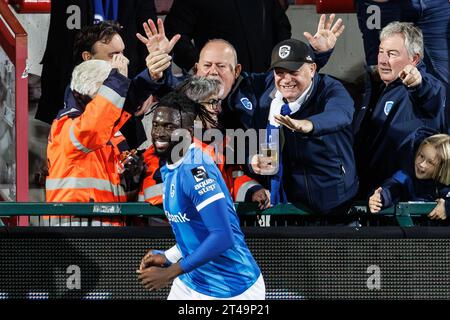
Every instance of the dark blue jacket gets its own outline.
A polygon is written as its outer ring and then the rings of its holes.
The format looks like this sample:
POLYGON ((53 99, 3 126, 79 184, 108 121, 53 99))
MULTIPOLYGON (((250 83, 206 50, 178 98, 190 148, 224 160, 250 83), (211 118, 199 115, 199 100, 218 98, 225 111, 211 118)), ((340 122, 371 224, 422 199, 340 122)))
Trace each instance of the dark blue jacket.
POLYGON ((445 199, 445 206, 446 214, 450 215, 450 187, 437 182, 431 179, 423 180, 416 178, 414 173, 406 172, 408 171, 399 170, 390 178, 381 185, 382 189, 381 196, 382 198, 383 208, 392 206, 402 201, 419 201, 432 202, 439 198, 445 199))
MULTIPOLYGON (((273 70, 265 73, 249 73, 243 72, 239 78, 237 79, 233 88, 227 97, 222 103, 222 107, 223 111, 221 115, 220 120, 226 128, 231 129, 241 128, 244 129, 266 129, 271 101, 273 100, 276 91, 273 70)), ((333 51, 332 50, 322 53, 314 52, 315 62, 317 65, 317 70, 320 70, 328 61, 333 51)))
POLYGON ((441 132, 446 132, 444 116, 445 90, 441 82, 426 72, 424 64, 420 61, 418 68, 422 76, 422 84, 412 89, 407 88, 399 79, 383 87, 381 93, 376 92, 376 88, 368 88, 362 108, 355 120, 356 147, 359 175, 362 181, 362 189, 366 192, 374 188, 394 173, 398 167, 396 150, 405 138, 418 127, 426 126, 441 132))
POLYGON ((331 213, 335 209, 349 201, 356 195, 358 188, 358 182, 353 151, 353 134, 351 125, 354 111, 353 101, 341 83, 327 75, 315 74, 313 82, 313 90, 311 94, 298 111, 290 116, 295 119, 306 119, 311 121, 315 127, 310 134, 303 134, 284 128, 283 132, 285 141, 283 147, 283 176, 285 189, 289 202, 301 202, 321 213, 331 213))

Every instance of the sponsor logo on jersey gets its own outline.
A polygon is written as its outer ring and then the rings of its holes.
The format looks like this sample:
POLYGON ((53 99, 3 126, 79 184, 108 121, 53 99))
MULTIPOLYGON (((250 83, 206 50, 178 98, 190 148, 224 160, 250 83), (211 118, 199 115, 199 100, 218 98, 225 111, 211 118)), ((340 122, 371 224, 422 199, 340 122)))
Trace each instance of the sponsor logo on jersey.
POLYGON ((200 166, 193 169, 191 169, 192 174, 196 182, 199 182, 205 179, 208 179, 209 177, 204 167, 205 166, 200 166))
POLYGON ((388 115, 392 108, 394 103, 394 101, 388 101, 385 103, 384 110, 385 115, 388 115))
POLYGON ((178 223, 183 223, 188 222, 191 220, 185 215, 187 215, 186 213, 182 214, 181 212, 178 212, 178 214, 174 215, 170 213, 167 211, 165 211, 165 214, 169 222, 178 223))
POLYGON ((214 191, 216 187, 215 183, 214 185, 214 180, 209 178, 209 179, 206 180, 199 183, 194 186, 194 189, 199 192, 198 193, 199 195, 203 195, 208 192, 210 191, 214 191))
POLYGON ((241 102, 244 107, 249 110, 252 110, 253 106, 251 101, 246 97, 244 97, 240 99, 241 102))

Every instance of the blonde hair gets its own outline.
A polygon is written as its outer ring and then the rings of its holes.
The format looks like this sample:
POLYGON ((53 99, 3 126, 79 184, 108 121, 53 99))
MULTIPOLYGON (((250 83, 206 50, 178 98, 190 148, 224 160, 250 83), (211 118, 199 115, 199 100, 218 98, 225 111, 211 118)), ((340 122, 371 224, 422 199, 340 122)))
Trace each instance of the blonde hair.
POLYGON ((425 145, 429 145, 435 148, 437 156, 439 162, 435 169, 435 171, 433 175, 433 179, 445 185, 450 185, 450 135, 444 134, 437 134, 427 138, 423 140, 418 149, 417 153, 419 153, 425 145))
POLYGON ((92 98, 96 95, 100 88, 103 83, 111 72, 112 68, 111 64, 107 61, 95 59, 84 61, 84 62, 75 67, 72 74, 72 78, 70 86, 71 90, 78 92, 79 94, 86 95, 92 98))

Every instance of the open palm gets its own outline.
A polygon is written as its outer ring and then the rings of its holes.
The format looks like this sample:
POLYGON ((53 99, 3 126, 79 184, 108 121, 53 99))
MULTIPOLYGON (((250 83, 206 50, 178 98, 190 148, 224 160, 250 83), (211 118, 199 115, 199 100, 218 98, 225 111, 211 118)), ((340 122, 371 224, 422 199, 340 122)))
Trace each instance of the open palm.
POLYGON ((152 20, 150 19, 146 22, 143 23, 144 30, 147 36, 145 37, 138 33, 136 35, 139 40, 147 47, 149 53, 156 51, 160 51, 169 54, 172 50, 175 45, 181 37, 179 34, 175 35, 170 41, 166 36, 164 26, 162 21, 159 17, 157 21, 158 29, 152 20))
POLYGON ((320 18, 316 34, 313 36, 308 32, 304 32, 304 35, 307 39, 312 47, 318 52, 325 52, 334 48, 338 37, 342 34, 345 28, 342 19, 339 18, 333 26, 332 25, 335 18, 335 14, 331 14, 328 20, 326 19, 326 15, 322 14, 320 18))

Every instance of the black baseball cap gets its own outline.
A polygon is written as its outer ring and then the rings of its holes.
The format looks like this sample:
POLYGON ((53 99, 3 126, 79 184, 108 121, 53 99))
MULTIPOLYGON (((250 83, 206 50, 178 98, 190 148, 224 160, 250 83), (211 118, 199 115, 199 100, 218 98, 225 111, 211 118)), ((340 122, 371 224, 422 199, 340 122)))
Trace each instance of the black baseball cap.
POLYGON ((271 69, 276 68, 283 68, 292 71, 296 71, 305 63, 314 63, 314 54, 310 48, 307 44, 299 40, 295 39, 287 39, 277 44, 272 51, 271 58, 271 69))

